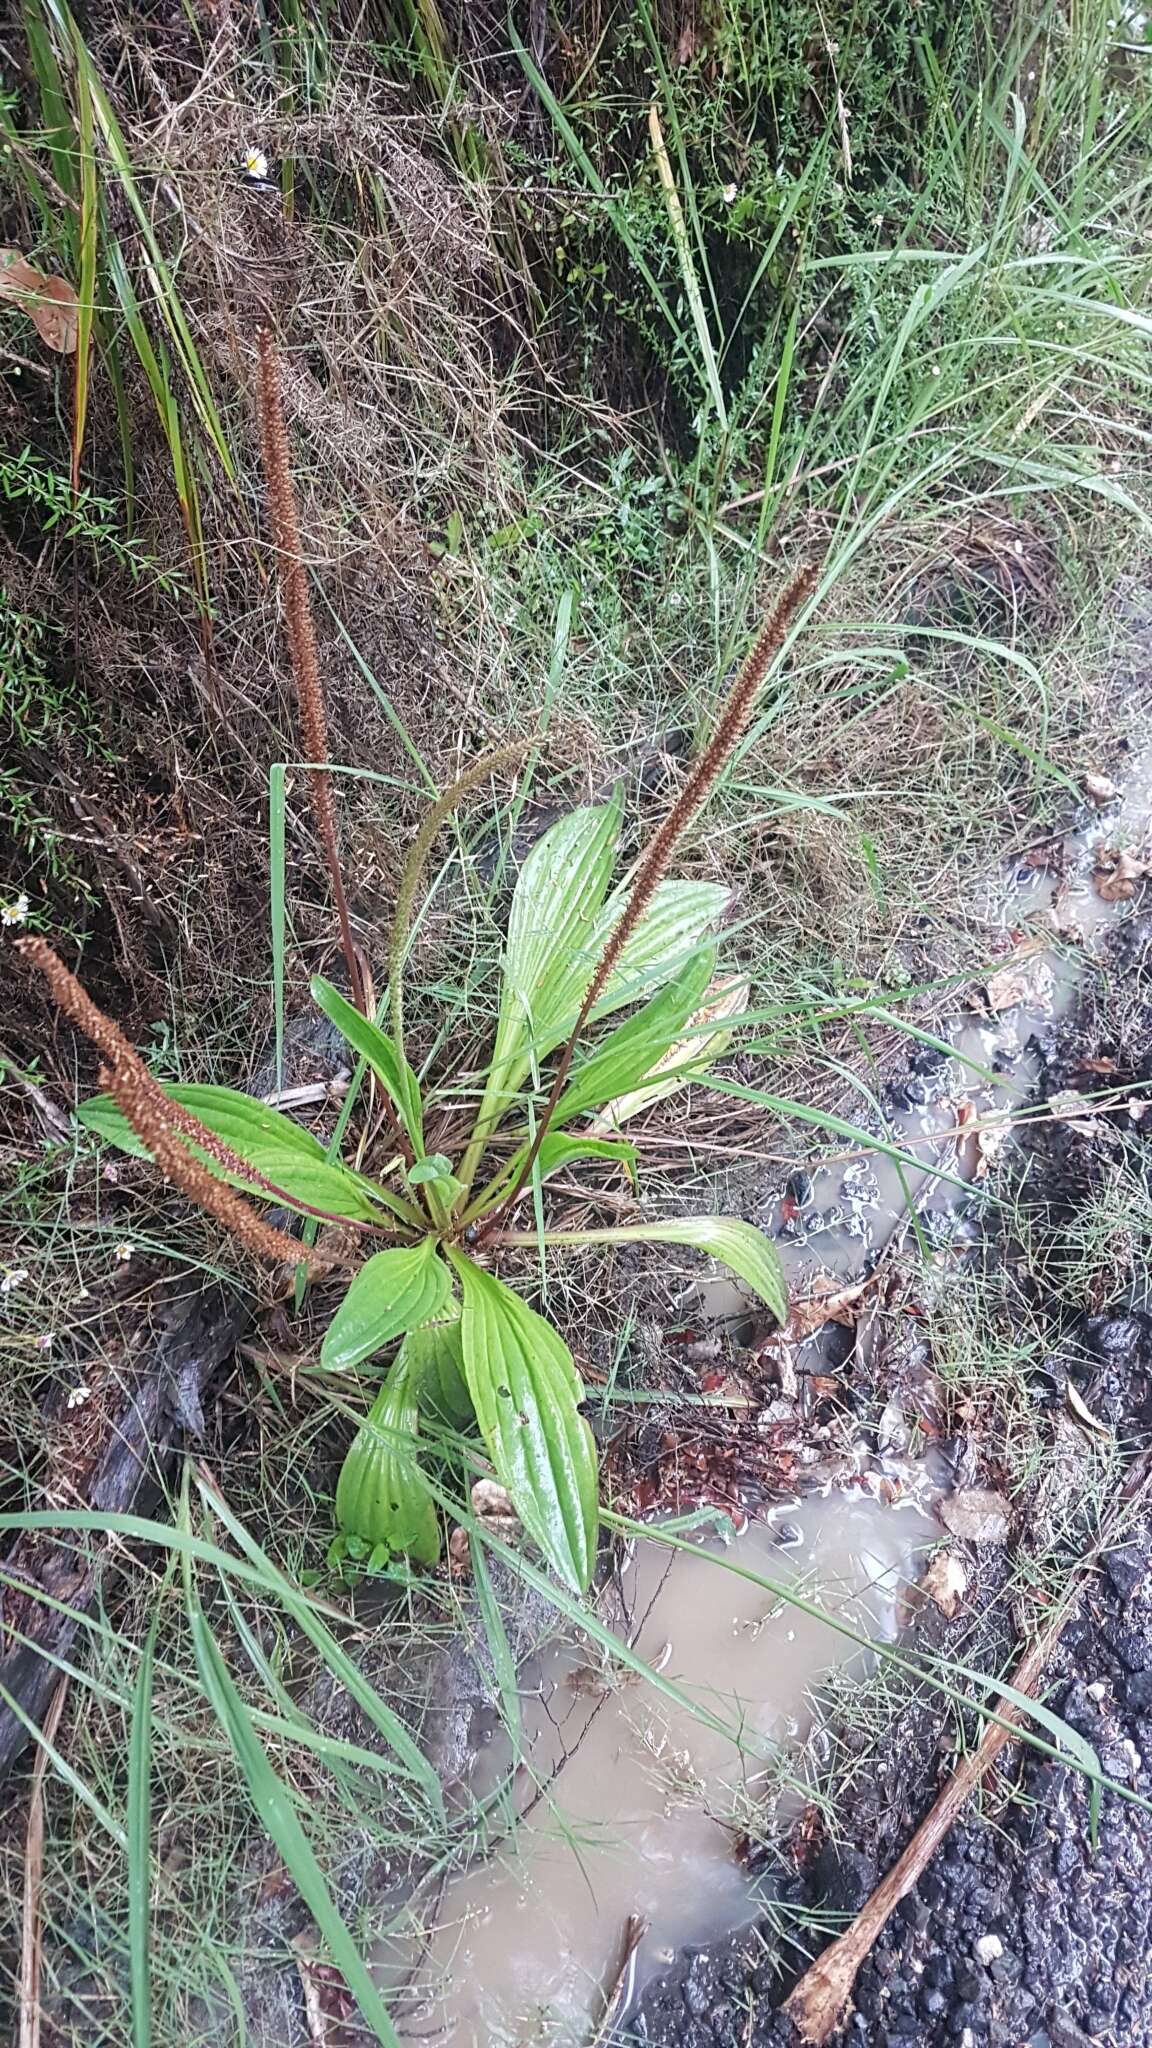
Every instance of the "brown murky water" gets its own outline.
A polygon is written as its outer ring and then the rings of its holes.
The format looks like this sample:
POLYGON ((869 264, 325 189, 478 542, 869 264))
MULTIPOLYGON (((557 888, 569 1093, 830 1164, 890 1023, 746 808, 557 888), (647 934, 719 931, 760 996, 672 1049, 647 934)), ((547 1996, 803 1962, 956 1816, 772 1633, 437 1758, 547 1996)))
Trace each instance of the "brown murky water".
POLYGON ((558 1646, 525 1675, 522 1695, 527 1763, 518 1775, 516 1801, 523 1818, 486 1861, 449 1882, 406 2014, 397 2009, 403 2038, 442 2041, 460 2048, 572 2048, 591 2039, 620 1966, 630 1917, 648 1923, 627 1972, 638 1986, 680 1948, 752 1922, 761 1910, 756 1887, 734 1854, 734 1839, 754 1808, 788 1791, 788 1760, 796 1738, 812 1724, 811 1691, 832 1668, 861 1653, 819 1619, 717 1564, 717 1555, 799 1591, 866 1637, 892 1637, 899 1623, 903 1592, 937 1531, 916 1509, 888 1510, 871 1501, 828 1498, 792 1508, 772 1524, 754 1524, 725 1549, 671 1552, 657 1541, 638 1543, 617 1588, 617 1628, 667 1688, 613 1665, 595 1649, 558 1646))

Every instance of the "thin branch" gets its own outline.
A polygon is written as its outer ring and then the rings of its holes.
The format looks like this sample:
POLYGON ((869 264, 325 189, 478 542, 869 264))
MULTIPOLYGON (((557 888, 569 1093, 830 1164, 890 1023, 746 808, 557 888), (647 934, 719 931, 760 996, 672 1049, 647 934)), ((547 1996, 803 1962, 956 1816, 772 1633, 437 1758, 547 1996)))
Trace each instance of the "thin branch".
POLYGON ((407 856, 397 894, 389 941, 388 973, 393 1039, 402 1067, 404 1057, 403 973, 405 948, 417 895, 430 851, 443 824, 472 788, 507 766, 516 763, 541 742, 542 734, 527 740, 518 740, 485 752, 439 795, 428 809, 407 856))

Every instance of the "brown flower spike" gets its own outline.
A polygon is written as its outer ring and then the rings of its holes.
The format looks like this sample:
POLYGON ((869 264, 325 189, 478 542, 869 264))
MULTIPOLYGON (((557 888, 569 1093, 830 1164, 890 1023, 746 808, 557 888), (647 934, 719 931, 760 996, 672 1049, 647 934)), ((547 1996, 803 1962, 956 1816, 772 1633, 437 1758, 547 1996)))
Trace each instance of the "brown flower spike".
POLYGON ((278 555, 291 660, 297 691, 301 733, 309 763, 309 784, 312 806, 327 865, 354 1000, 363 1008, 363 983, 340 866, 329 760, 330 746, 307 574, 303 563, 298 516, 283 403, 281 364, 271 331, 263 327, 256 336, 259 355, 258 409, 272 536, 278 555))
POLYGON ((782 646, 793 617, 819 582, 820 567, 808 564, 786 586, 733 683, 711 739, 695 763, 674 806, 655 835, 638 872, 624 912, 599 961, 558 1064, 546 1106, 537 1123, 534 1140, 511 1192, 480 1230, 481 1241, 488 1236, 527 1183, 568 1076, 576 1044, 619 961, 623 948, 636 928, 666 872, 676 844, 705 803, 748 726, 759 693, 772 662, 782 646))
POLYGON ((303 1262, 315 1270, 327 1263, 319 1254, 267 1223, 186 1149, 187 1139, 231 1173, 265 1185, 270 1195, 278 1192, 198 1120, 166 1096, 118 1025, 95 1004, 45 939, 31 935, 16 942, 18 953, 43 975, 60 1010, 104 1054, 108 1064, 100 1073, 101 1085, 107 1086, 139 1138, 167 1178, 257 1255, 280 1262, 303 1262))

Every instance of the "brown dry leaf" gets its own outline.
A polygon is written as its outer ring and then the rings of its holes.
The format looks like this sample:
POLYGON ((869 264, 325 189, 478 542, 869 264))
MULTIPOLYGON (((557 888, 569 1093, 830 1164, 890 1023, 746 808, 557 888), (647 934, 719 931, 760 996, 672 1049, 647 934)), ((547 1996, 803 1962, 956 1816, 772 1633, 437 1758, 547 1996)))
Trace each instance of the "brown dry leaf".
POLYGON ((1084 1427, 1097 1434, 1110 1438, 1111 1431, 1107 1424, 1092 1413, 1073 1383, 1069 1379, 1065 1386, 1065 1395, 1066 1405, 1073 1418, 1084 1427))
POLYGON ((1152 865, 1132 848, 1105 847, 1098 850, 1094 868, 1094 880, 1097 895, 1106 902, 1129 900, 1135 895, 1137 883, 1144 879, 1152 870, 1152 865))
POLYGON ((0 251, 0 298, 14 299, 29 316, 45 344, 56 352, 74 353, 77 345, 78 327, 78 301, 74 288, 63 278, 43 273, 27 262, 18 250, 3 247, 0 251))
POLYGON ((1022 944, 984 984, 983 992, 987 1008, 996 1014, 1022 1003, 1046 1008, 1052 992, 1052 968, 1045 956, 1043 941, 1030 940, 1022 944))
POLYGON ((951 1620, 958 1612, 968 1589, 968 1571, 959 1555, 955 1551, 945 1548, 937 1551, 932 1558, 920 1582, 921 1591, 951 1620))
POLYGON ((871 1282, 867 1279, 847 1287, 838 1288, 833 1285, 827 1292, 813 1294, 805 1300, 793 1303, 782 1335, 790 1344, 802 1341, 831 1321, 846 1327, 856 1326, 862 1312, 862 1298, 871 1282))
POLYGON ((1010 1530, 1010 1512, 1008 1503, 1001 1493, 983 1489, 967 1489, 942 1499, 939 1508, 940 1519, 952 1535, 979 1545, 1003 1546, 1007 1542, 1010 1530))

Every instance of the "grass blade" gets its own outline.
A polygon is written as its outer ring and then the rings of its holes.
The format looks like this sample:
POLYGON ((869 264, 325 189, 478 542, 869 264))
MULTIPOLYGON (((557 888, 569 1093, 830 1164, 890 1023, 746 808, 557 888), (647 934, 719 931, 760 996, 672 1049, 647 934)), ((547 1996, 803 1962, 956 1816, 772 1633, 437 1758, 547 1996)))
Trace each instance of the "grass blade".
POLYGON ((129 1946, 132 2013, 132 2048, 151 2048, 150 1898, 151 1892, 151 1744, 153 1680, 159 1609, 157 1604, 144 1646, 133 1702, 129 1749, 127 1804, 129 1946))
POLYGON ((204 1691, 230 1744, 258 1820, 274 1844, 361 2011, 362 2016, 383 2048, 399 2048, 398 2036, 357 1945, 335 1905, 287 1787, 274 1770, 203 1613, 186 1564, 188 1610, 196 1662, 204 1691))

